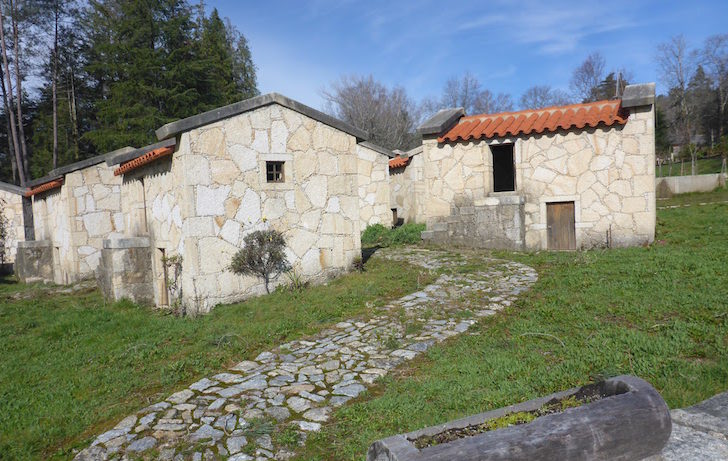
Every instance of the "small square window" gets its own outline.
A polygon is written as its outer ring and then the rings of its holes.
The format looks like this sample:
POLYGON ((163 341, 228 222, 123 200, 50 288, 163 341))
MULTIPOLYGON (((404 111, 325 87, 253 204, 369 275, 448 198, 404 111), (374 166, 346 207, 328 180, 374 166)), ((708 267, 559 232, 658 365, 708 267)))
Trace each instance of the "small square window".
POLYGON ((267 182, 272 183, 281 183, 285 181, 284 172, 284 161, 266 161, 266 172, 267 182))

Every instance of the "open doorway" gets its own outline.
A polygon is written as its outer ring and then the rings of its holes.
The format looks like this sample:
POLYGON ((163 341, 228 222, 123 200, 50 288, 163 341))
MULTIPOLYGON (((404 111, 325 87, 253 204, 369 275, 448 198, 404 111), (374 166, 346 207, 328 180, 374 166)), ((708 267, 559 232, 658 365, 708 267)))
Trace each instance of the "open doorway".
POLYGON ((169 307, 169 302, 168 269, 166 256, 166 252, 164 248, 158 248, 156 252, 157 278, 156 276, 157 296, 158 307, 169 307))
POLYGON ((497 145, 490 146, 492 152, 493 164, 493 178, 494 192, 500 192, 515 191, 515 169, 513 143, 497 145))

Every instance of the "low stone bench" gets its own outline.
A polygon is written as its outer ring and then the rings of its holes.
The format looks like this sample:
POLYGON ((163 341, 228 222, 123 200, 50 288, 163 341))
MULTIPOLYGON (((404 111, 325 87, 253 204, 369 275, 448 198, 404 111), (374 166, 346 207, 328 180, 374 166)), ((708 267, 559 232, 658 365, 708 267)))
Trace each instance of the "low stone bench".
POLYGON ((657 460, 671 433, 672 425, 668 407, 657 391, 647 382, 637 377, 625 375, 607 380, 599 384, 605 397, 564 411, 539 417, 531 422, 481 433, 449 442, 417 449, 413 441, 423 436, 433 436, 455 428, 464 428, 514 413, 536 411, 553 399, 562 399, 576 394, 581 388, 576 388, 547 396, 413 432, 393 436, 373 443, 369 448, 367 461, 440 461, 452 460, 465 461, 488 460, 556 460, 565 461, 588 460, 657 460))

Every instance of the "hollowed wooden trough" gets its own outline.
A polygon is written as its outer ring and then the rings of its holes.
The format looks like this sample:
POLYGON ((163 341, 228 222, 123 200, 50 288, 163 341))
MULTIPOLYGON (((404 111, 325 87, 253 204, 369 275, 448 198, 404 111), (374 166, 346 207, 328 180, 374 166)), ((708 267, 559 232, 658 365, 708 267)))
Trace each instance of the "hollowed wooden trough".
POLYGON ((562 412, 539 417, 529 423, 495 430, 420 449, 412 442, 422 436, 432 436, 456 428, 465 428, 513 413, 536 411, 553 399, 560 399, 577 394, 583 388, 576 388, 525 402, 409 433, 397 435, 375 442, 369 448, 367 461, 411 461, 542 460, 574 461, 579 460, 613 460, 628 461, 658 458, 670 435, 672 427, 669 409, 660 395, 649 383, 635 376, 623 375, 599 383, 603 398, 562 412))

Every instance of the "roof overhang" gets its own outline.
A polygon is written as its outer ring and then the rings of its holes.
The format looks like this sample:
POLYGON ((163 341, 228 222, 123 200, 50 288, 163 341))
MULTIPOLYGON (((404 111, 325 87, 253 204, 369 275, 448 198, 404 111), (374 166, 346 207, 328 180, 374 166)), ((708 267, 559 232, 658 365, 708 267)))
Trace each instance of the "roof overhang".
POLYGON ((166 124, 155 131, 155 135, 161 140, 172 138, 179 134, 228 118, 272 104, 277 104, 307 116, 318 121, 347 133, 355 137, 359 140, 365 140, 369 137, 367 133, 331 116, 277 93, 269 93, 215 109, 196 115, 166 124))
POLYGON ((24 196, 27 191, 27 189, 21 187, 13 184, 7 183, 0 181, 0 191, 8 192, 14 194, 24 196))
POLYGON ((60 188, 63 184, 63 177, 51 180, 30 188, 24 193, 25 197, 30 197, 56 188, 60 188))
POLYGON ((654 104, 655 98, 655 83, 646 83, 642 84, 627 85, 623 91, 622 100, 622 107, 626 108, 651 105, 654 104))
POLYGON ((440 110, 417 128, 417 132, 423 136, 438 136, 451 128, 459 119, 465 115, 465 110, 461 107, 459 108, 452 108, 440 110))

